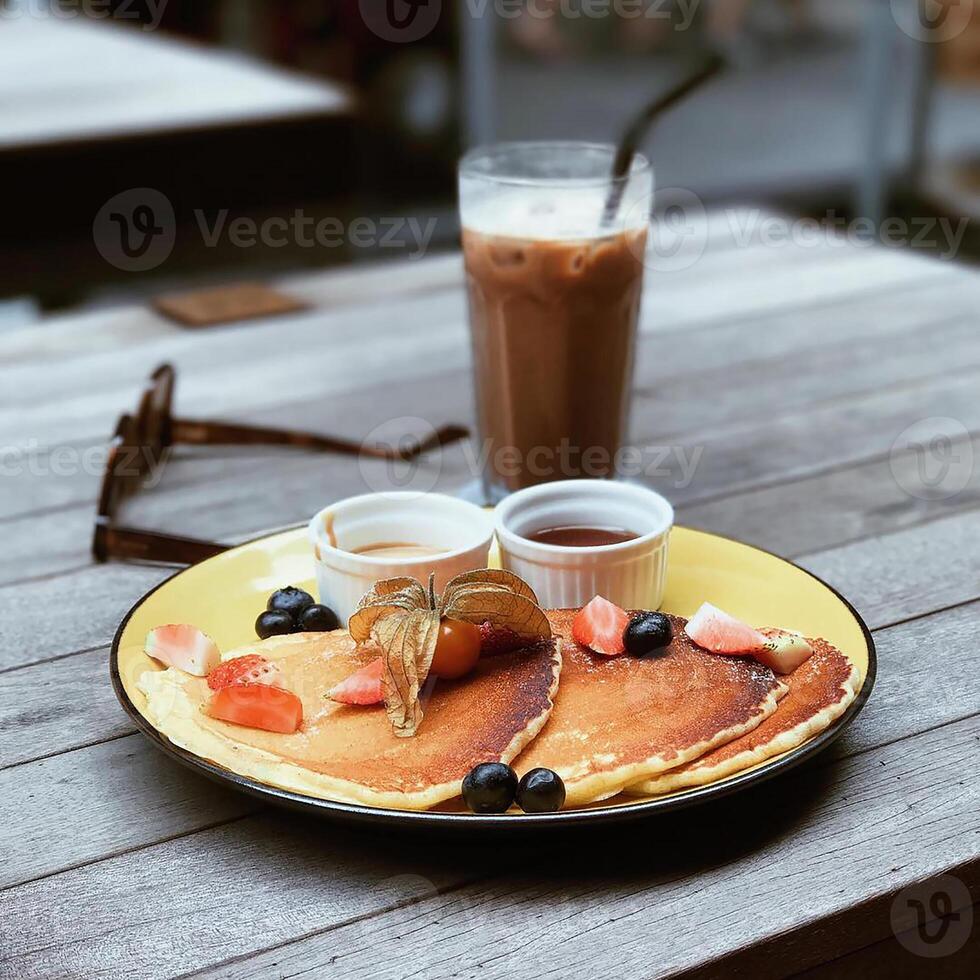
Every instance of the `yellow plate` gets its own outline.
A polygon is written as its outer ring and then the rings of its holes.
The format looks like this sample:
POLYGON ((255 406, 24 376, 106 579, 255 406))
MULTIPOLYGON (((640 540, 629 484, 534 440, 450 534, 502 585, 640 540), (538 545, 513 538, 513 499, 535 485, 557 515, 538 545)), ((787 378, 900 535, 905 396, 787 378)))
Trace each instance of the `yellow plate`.
POLYGON ((671 533, 667 587, 662 610, 689 618, 705 599, 746 621, 792 628, 809 636, 822 636, 845 654, 861 671, 861 686, 856 699, 833 725, 800 747, 715 783, 653 798, 621 797, 588 807, 551 814, 489 816, 441 812, 412 812, 336 803, 282 790, 233 773, 171 744, 143 715, 145 700, 135 681, 154 664, 143 652, 144 637, 151 629, 166 623, 191 623, 208 633, 223 651, 255 641, 254 622, 272 592, 290 583, 315 592, 313 561, 305 526, 249 542, 176 574, 141 599, 132 609, 117 631, 111 654, 112 679, 118 698, 141 730, 164 752, 210 777, 275 802, 358 821, 443 825, 462 822, 474 830, 478 825, 602 822, 678 808, 758 782, 801 762, 831 742, 854 719, 869 696, 876 672, 875 648, 870 632, 853 607, 826 583, 784 559, 734 540, 678 526, 671 533))

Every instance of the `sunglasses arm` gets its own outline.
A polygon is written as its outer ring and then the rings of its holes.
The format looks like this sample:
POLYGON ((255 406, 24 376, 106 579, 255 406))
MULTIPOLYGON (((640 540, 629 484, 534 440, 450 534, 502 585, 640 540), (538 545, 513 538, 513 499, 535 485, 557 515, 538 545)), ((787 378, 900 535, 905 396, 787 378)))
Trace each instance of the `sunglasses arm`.
POLYGON ((438 446, 446 445, 468 437, 470 432, 464 427, 452 425, 444 426, 424 440, 409 440, 403 448, 381 447, 307 432, 223 422, 173 419, 171 425, 171 441, 176 444, 205 445, 271 445, 289 446, 311 450, 390 460, 410 460, 438 446))
POLYGON ((229 546, 203 540, 129 528, 112 526, 100 518, 97 524, 93 546, 94 558, 103 563, 112 560, 125 560, 177 565, 193 565, 227 551, 229 546))

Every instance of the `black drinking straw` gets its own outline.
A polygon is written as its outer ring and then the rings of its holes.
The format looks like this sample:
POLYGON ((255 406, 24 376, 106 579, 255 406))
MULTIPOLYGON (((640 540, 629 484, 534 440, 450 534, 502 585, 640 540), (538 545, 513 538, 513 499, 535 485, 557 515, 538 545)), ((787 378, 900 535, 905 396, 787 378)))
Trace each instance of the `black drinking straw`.
POLYGON ((639 146, 650 128, 662 114, 707 82, 720 72, 725 63, 720 56, 713 54, 701 69, 677 85, 639 113, 626 130, 618 146, 612 172, 613 183, 606 201, 602 221, 602 227, 610 225, 615 218, 621 202, 625 184, 622 179, 628 174, 639 146))

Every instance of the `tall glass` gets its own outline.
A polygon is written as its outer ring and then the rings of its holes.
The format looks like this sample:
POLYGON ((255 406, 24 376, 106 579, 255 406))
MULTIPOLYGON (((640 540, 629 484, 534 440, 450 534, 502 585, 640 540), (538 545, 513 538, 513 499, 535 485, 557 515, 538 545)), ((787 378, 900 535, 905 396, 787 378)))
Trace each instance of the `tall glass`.
POLYGON ((570 142, 505 143, 473 151, 460 164, 461 225, 468 287, 478 425, 485 494, 495 501, 516 489, 556 479, 612 476, 626 433, 653 177, 648 160, 637 155, 630 173, 617 182, 611 178, 615 149, 611 146, 570 142), (615 188, 622 196, 614 219, 604 219, 605 203, 615 188))

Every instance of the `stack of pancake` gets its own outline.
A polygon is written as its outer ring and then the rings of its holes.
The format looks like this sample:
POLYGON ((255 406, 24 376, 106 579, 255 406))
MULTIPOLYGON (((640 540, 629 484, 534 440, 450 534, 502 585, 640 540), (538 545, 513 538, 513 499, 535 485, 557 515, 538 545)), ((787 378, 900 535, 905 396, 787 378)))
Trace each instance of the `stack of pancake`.
POLYGON ((403 809, 427 809, 458 797, 463 776, 480 761, 507 761, 521 774, 537 766, 555 770, 566 782, 567 806, 581 806, 620 794, 657 795, 715 781, 797 746, 831 724, 855 697, 860 672, 843 654, 822 640, 811 641, 816 653, 792 674, 780 678, 751 658, 718 656, 695 646, 683 632, 684 620, 672 616, 675 639, 662 656, 604 658, 571 640, 573 610, 548 611, 555 639, 531 648, 482 658, 475 672, 456 682, 430 680, 423 694, 426 718, 414 738, 396 738, 383 707, 352 707, 331 702, 325 692, 365 664, 372 654, 358 649, 345 631, 275 637, 226 654, 224 659, 257 652, 280 665, 283 685, 303 700, 305 722, 299 732, 285 736, 212 720, 202 709, 210 695, 206 681, 171 669, 148 668, 141 678, 148 719, 177 745, 239 773, 276 786, 327 799, 403 809))

